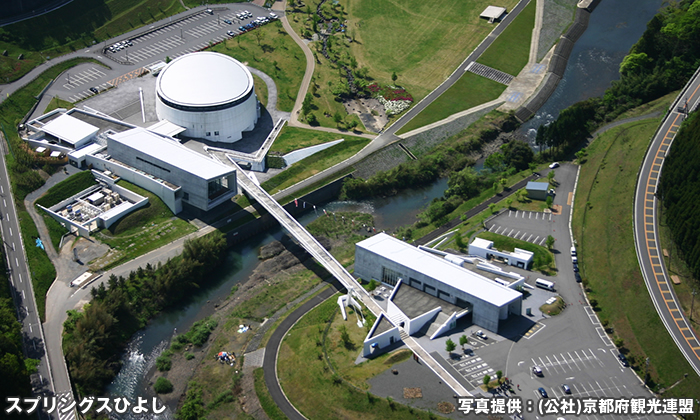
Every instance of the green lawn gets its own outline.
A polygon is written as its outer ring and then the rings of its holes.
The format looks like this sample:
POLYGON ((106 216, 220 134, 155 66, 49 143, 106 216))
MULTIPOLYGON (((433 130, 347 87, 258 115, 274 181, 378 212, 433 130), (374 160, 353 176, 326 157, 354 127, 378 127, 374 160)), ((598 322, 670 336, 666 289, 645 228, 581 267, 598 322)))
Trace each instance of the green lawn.
POLYGON ((272 399, 264 380, 264 373, 263 368, 258 368, 254 370, 254 385, 255 391, 261 406, 267 415, 272 420, 286 420, 287 418, 281 410, 272 399))
POLYGON ((530 2, 493 43, 478 59, 477 62, 515 76, 519 73, 528 62, 529 58, 531 41, 535 20, 536 4, 536 0, 531 0, 530 2))
POLYGON ((62 236, 68 232, 68 230, 62 226, 59 222, 42 210, 38 210, 38 214, 43 218, 44 223, 46 227, 49 232, 50 238, 55 250, 60 253, 59 247, 62 236))
POLYGON ((633 239, 633 203, 637 174, 649 142, 660 122, 660 118, 622 125, 606 132, 592 143, 588 149, 588 161, 582 166, 577 189, 572 228, 578 245, 579 263, 584 283, 589 289, 589 298, 596 300, 600 309, 598 316, 613 329, 615 338, 621 338, 631 363, 640 375, 644 375, 645 358, 650 359, 651 386, 656 391, 663 387, 673 387, 664 393, 664 398, 700 398, 700 379, 694 372, 669 336, 652 303, 640 272, 633 239))
POLYGON ((261 184, 261 185, 268 193, 273 194, 297 183, 353 156, 368 144, 370 140, 365 138, 357 137, 349 138, 342 142, 306 158, 290 166, 279 174, 261 184))
POLYGON ((37 306, 37 310, 43 322, 45 319, 45 307, 46 295, 56 276, 56 271, 51 261, 45 251, 35 245, 35 242, 39 235, 37 228, 28 212, 22 208, 18 209, 17 216, 19 220, 22 237, 28 262, 31 273, 33 289, 37 306))
POLYGON ((504 85, 473 73, 469 72, 465 72, 459 80, 420 113, 406 124, 398 133, 402 134, 426 125, 439 121, 459 112, 498 98, 507 87, 504 85))
POLYGON ((44 111, 44 113, 47 113, 53 110, 58 108, 71 109, 74 107, 73 103, 66 101, 63 100, 55 96, 51 101, 44 111))
POLYGON ((357 390, 350 383, 355 385, 364 383, 363 389, 368 389, 366 379, 389 368, 395 363, 402 361, 406 355, 383 354, 373 360, 357 365, 353 364, 367 330, 356 327, 354 315, 350 314, 345 322, 338 313, 335 295, 302 317, 286 336, 280 347, 277 367, 279 380, 287 398, 308 419, 336 419, 336 418, 369 420, 374 419, 422 419, 435 418, 435 415, 357 390), (348 347, 339 342, 340 326, 346 327, 350 340, 348 347), (332 366, 338 372, 338 376, 331 370, 323 355, 325 350, 330 357, 332 366), (332 322, 328 335, 324 338, 328 321, 332 322))
POLYGON ((259 76, 253 75, 256 97, 257 95, 258 99, 263 106, 267 107, 268 93, 267 85, 259 76))
POLYGON ((0 28, 0 51, 8 49, 8 57, 0 56, 0 79, 4 83, 8 80, 15 80, 43 62, 45 57, 54 57, 87 47, 103 47, 106 40, 132 30, 149 24, 177 13, 184 11, 178 0, 76 0, 50 13, 0 28), (24 54, 24 59, 18 60, 19 54, 24 54))
POLYGON ((534 253, 532 270, 551 269, 555 269, 553 255, 547 248, 534 244, 528 242, 489 232, 483 232, 477 235, 479 237, 493 242, 495 248, 499 250, 512 252, 516 248, 523 249, 534 253))
POLYGON ((308 129, 291 127, 286 124, 269 151, 277 152, 282 155, 300 149, 341 139, 354 139, 358 140, 362 138, 352 135, 340 134, 308 129))
POLYGON ((140 256, 160 247, 197 230, 194 226, 184 220, 175 217, 166 205, 155 194, 122 180, 117 184, 148 198, 150 202, 145 206, 125 216, 109 228, 96 233, 94 237, 111 247, 113 251, 100 258, 89 263, 93 270, 101 269, 105 270, 140 256))
POLYGON ((276 21, 254 30, 227 40, 210 48, 209 51, 219 52, 233 57, 240 61, 265 73, 275 81, 278 92, 278 109, 288 112, 292 110, 305 70, 305 56, 300 48, 284 30, 280 21, 276 21))
POLYGON ((35 203, 44 207, 48 208, 84 190, 97 184, 97 183, 91 171, 83 171, 73 175, 51 187, 45 194, 35 201, 35 203))

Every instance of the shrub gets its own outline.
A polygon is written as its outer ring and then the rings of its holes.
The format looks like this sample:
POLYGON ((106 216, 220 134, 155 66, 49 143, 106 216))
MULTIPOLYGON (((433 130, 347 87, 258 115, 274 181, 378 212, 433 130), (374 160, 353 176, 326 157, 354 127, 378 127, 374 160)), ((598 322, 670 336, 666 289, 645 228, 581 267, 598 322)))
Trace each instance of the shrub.
POLYGON ((153 387, 155 392, 159 394, 165 394, 169 393, 173 391, 173 386, 172 384, 167 378, 163 377, 159 377, 156 381, 153 387))
POLYGON ((169 356, 159 356, 156 360, 156 368, 160 371, 166 371, 170 370, 172 366, 172 362, 169 356))

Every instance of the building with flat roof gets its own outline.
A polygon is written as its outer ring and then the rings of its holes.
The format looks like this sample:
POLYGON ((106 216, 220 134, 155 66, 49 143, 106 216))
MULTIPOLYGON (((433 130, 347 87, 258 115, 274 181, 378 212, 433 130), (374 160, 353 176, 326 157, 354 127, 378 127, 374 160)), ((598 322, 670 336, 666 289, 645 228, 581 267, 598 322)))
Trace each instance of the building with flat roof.
POLYGON ((93 168, 113 173, 158 195, 174 213, 179 213, 184 203, 202 211, 207 211, 233 197, 237 192, 236 173, 235 169, 190 149, 171 138, 138 127, 120 133, 108 134, 107 139, 107 151, 87 156, 88 164, 92 164, 93 168))
POLYGON ((507 11, 506 7, 491 6, 487 6, 487 8, 481 13, 480 18, 486 19, 491 23, 496 22, 494 21, 499 21, 503 18, 507 11))
POLYGON ((540 200, 546 200, 548 194, 549 184, 548 182, 537 182, 529 181, 526 186, 526 191, 529 198, 540 200))
POLYGON ((240 140, 244 131, 249 131, 253 129, 260 115, 260 109, 255 92, 253 79, 251 73, 243 64, 231 57, 216 52, 198 52, 181 56, 171 62, 159 73, 156 85, 156 114, 160 120, 166 120, 185 129, 184 136, 204 139, 217 142, 231 143, 240 140))
MULTIPOLYGON (((445 301, 445 308, 451 308, 443 325, 448 326, 460 316, 471 314, 473 323, 491 331, 497 332, 501 321, 506 319, 512 314, 520 315, 522 302, 521 293, 453 263, 439 256, 426 252, 388 235, 381 233, 356 244, 355 265, 355 275, 367 281, 374 279, 391 286, 395 286, 400 283, 438 299, 426 303, 425 309, 429 307, 437 307, 439 301, 445 301)), ((404 319, 392 317, 392 310, 388 311, 391 319, 396 324, 410 325, 406 321, 419 316, 411 309, 415 304, 400 303, 402 299, 397 299, 398 307, 403 307, 404 319)), ((415 297, 409 297, 406 301, 411 301, 415 297)), ((409 328, 414 329, 416 324, 409 328)))
POLYGON ((509 265, 525 269, 530 269, 534 256, 533 252, 517 248, 514 248, 513 252, 505 251, 501 251, 493 247, 493 242, 485 239, 476 237, 469 245, 468 250, 470 255, 478 256, 489 260, 495 258, 502 259, 509 265))

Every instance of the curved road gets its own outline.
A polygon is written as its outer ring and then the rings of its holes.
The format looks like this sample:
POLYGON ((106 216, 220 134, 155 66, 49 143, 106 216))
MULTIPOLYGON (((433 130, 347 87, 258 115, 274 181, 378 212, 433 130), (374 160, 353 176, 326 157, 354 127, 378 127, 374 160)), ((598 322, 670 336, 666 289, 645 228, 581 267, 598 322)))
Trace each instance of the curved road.
POLYGON ((635 193, 634 216, 634 226, 635 244, 642 273, 654 305, 666 328, 678 347, 698 375, 700 375, 700 340, 682 310, 671 283, 661 253, 661 246, 658 235, 657 200, 655 195, 665 157, 685 116, 683 112, 678 112, 678 107, 687 104, 689 110, 695 109, 700 101, 700 67, 673 104, 671 109, 665 118, 652 141, 640 170, 635 193))

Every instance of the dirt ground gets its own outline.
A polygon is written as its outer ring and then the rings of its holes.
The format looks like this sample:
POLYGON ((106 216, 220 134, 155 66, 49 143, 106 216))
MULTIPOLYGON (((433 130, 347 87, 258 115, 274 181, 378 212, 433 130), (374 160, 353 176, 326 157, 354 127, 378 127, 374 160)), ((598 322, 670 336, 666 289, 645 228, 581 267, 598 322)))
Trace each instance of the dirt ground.
POLYGON ((376 99, 368 98, 346 101, 343 104, 348 114, 357 114, 367 130, 376 133, 380 132, 388 122, 388 118, 386 114, 383 105, 376 99))

